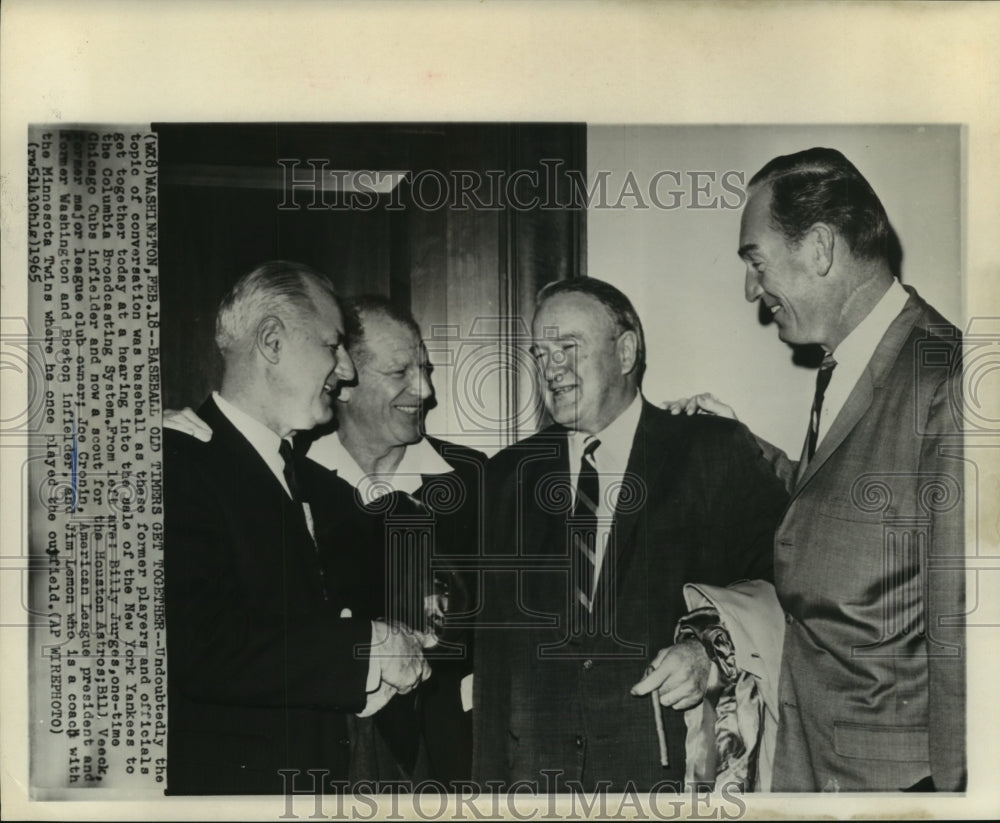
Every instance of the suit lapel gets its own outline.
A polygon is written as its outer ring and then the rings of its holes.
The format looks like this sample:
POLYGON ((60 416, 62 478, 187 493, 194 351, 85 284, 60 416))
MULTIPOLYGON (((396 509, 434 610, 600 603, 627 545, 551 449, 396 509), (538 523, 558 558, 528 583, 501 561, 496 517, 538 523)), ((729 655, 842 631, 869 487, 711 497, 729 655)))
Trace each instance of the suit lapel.
POLYGON ((873 392, 871 374, 867 368, 862 373, 830 428, 817 448, 812 460, 806 462, 804 449, 799 465, 805 467, 797 481, 796 492, 803 487, 831 456, 868 410, 872 402, 873 392))
MULTIPOLYGON (((567 518, 572 508, 572 490, 569 486, 568 431, 554 425, 543 436, 511 448, 524 449, 515 478, 517 503, 516 514, 509 530, 506 523, 497 525, 506 534, 511 536, 509 550, 530 558, 568 556, 566 537, 567 518)), ((538 626, 535 630, 539 637, 557 642, 565 630, 567 616, 566 575, 556 569, 535 571, 522 575, 519 607, 538 618, 557 615, 549 627, 538 626)))
MULTIPOLYGON (((880 389, 923 310, 923 302, 913 291, 908 289, 910 295, 903 309, 890 325, 826 435, 817 448, 815 455, 800 474, 792 493, 793 500, 835 452, 870 408, 876 389, 880 389)), ((804 465, 805 451, 799 465, 804 465)))
POLYGON ((542 449, 537 458, 527 463, 524 469, 523 480, 525 493, 534 497, 533 504, 525 500, 522 534, 523 546, 539 545, 544 547, 544 553, 566 553, 566 519, 572 510, 574 490, 570 481, 568 431, 556 427, 543 442, 542 449), (568 505, 562 506, 562 498, 559 493, 560 483, 565 483, 568 491, 568 505), (544 535, 544 539, 538 540, 538 535, 544 535))
POLYGON ((228 456, 227 461, 231 461, 231 476, 239 489, 242 506, 250 517, 255 517, 273 511, 274 501, 280 499, 283 515, 281 524, 261 523, 261 527, 268 530, 288 528, 295 523, 296 538, 312 541, 305 523, 304 516, 291 500, 270 468, 257 451, 221 411, 210 397, 198 410, 198 415, 211 427, 213 434, 212 439, 228 456))
POLYGON ((654 409, 645 399, 626 469, 625 484, 638 483, 637 493, 644 495, 645 502, 640 506, 630 506, 614 516, 610 543, 614 556, 605 558, 605 563, 615 562, 617 571, 622 572, 633 555, 635 548, 634 534, 640 518, 644 515, 651 500, 662 499, 664 491, 660 484, 660 478, 667 465, 677 465, 677 440, 671 436, 669 427, 657 421, 654 409))

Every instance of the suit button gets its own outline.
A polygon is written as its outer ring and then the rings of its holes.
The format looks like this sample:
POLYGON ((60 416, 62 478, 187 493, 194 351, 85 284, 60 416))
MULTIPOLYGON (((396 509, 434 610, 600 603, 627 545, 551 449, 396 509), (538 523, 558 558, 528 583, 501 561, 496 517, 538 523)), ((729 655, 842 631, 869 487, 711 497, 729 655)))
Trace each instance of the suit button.
POLYGON ((576 748, 581 749, 584 747, 585 742, 585 738, 581 735, 576 735, 574 742, 576 748))
POLYGON ((786 624, 791 625, 794 621, 794 619, 792 615, 786 613, 785 618, 786 624))
POLYGON ((590 671, 593 666, 593 659, 586 659, 583 663, 583 669, 586 671, 590 671))
POLYGON ((343 738, 338 740, 339 745, 348 746, 350 745, 350 740, 345 738, 343 738))

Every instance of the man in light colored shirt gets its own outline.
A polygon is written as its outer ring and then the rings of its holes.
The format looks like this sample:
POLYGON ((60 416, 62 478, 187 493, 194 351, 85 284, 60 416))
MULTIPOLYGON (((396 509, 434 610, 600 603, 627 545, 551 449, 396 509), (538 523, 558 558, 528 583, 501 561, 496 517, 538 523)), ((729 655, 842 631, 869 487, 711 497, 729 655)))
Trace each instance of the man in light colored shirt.
POLYGON ((278 261, 264 264, 236 282, 218 310, 216 338, 225 366, 221 388, 198 411, 214 433, 208 443, 170 431, 165 442, 165 594, 169 664, 168 792, 175 794, 275 793, 318 788, 310 781, 347 778, 347 712, 373 713, 397 693, 411 692, 429 673, 420 635, 400 626, 353 617, 347 607, 350 583, 343 574, 333 513, 343 511, 346 501, 317 465, 295 456, 289 438, 331 420, 337 386, 354 377, 354 368, 343 346, 343 319, 332 287, 325 277, 300 264, 278 261))
POLYGON ((532 350, 547 411, 555 423, 494 456, 487 468, 488 501, 483 606, 476 627, 473 779, 541 791, 681 791, 685 773, 683 710, 700 694, 699 678, 708 676, 709 661, 698 642, 683 643, 658 656, 673 640, 674 625, 686 609, 681 586, 690 579, 719 584, 771 574, 773 528, 787 497, 744 427, 731 421, 705 417, 675 417, 645 402, 639 390, 645 363, 645 344, 640 320, 628 298, 612 285, 591 277, 551 283, 538 294, 532 328, 532 350), (655 701, 631 693, 656 654, 658 661, 695 658, 698 673, 665 680, 655 701))
MULTIPOLYGON (((956 328, 895 277, 900 247, 879 198, 854 165, 834 149, 816 148, 771 160, 751 180, 741 226, 739 255, 746 264, 746 298, 764 303, 784 342, 819 345, 825 353, 801 458, 796 463, 767 443, 760 444, 792 496, 775 537, 775 590, 787 616, 777 706, 779 719, 773 782, 775 791, 960 790, 965 786, 965 695, 963 486, 960 336, 956 328)), ((703 411, 732 416, 732 410, 707 394, 673 404, 672 411, 703 411)))
POLYGON ((414 316, 382 296, 366 295, 346 300, 351 317, 346 343, 357 370, 356 383, 342 387, 337 399, 336 430, 320 436, 309 445, 308 456, 354 488, 358 503, 370 513, 368 520, 373 530, 351 542, 370 582, 369 611, 440 633, 443 642, 432 655, 433 677, 416 692, 378 715, 373 725, 379 732, 356 771, 371 780, 430 778, 446 784, 470 775, 472 724, 470 691, 471 669, 471 624, 476 602, 474 578, 447 570, 448 555, 478 556, 481 539, 483 455, 470 448, 424 435, 425 416, 434 403, 431 365, 414 316), (402 557, 395 548, 408 546, 402 557), (452 628, 463 621, 466 628, 452 628))

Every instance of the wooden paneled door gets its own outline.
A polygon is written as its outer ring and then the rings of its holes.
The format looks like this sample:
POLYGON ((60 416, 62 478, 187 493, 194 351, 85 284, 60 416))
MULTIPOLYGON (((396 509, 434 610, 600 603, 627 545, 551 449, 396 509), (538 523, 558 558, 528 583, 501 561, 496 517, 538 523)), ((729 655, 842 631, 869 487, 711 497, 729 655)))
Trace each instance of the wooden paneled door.
POLYGON ((158 124, 160 163, 160 214, 161 340, 165 408, 197 405, 218 382, 221 368, 212 342, 215 306, 234 280, 267 259, 299 260, 329 274, 343 294, 379 293, 412 310, 421 326, 433 361, 437 406, 428 417, 428 432, 492 451, 532 432, 541 420, 542 411, 528 358, 526 340, 535 292, 545 283, 586 273, 586 212, 581 195, 586 167, 586 132, 583 124, 158 124))

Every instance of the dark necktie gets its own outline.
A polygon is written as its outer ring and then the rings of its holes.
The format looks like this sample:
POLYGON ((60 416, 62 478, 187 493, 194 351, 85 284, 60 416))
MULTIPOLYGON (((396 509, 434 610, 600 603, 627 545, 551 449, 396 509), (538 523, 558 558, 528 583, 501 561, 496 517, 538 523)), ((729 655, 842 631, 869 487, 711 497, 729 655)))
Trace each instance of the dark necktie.
POLYGON ((292 444, 286 439, 282 439, 279 448, 279 453, 282 458, 284 463, 283 472, 284 477, 293 501, 301 505, 303 498, 297 475, 295 463, 295 457, 292 444))
POLYGON ((326 585, 325 570, 313 529, 311 515, 307 516, 304 506, 307 502, 308 496, 303 491, 296 468, 298 459, 291 443, 287 439, 282 439, 279 448, 279 453, 283 460, 283 474, 293 502, 300 514, 302 524, 306 527, 315 549, 315 557, 324 600, 329 600, 329 592, 326 585))
POLYGON ((817 446, 820 420, 825 393, 829 385, 836 362, 831 354, 826 354, 821 365, 816 377, 816 387, 810 419, 810 427, 808 433, 806 455, 807 461, 811 461, 814 456, 817 446))
POLYGON ((573 527, 574 559, 577 571, 576 580, 576 598, 585 613, 589 613, 591 608, 591 595, 597 558, 597 511, 599 496, 599 479, 593 456, 601 441, 592 438, 586 445, 582 454, 573 514, 573 527))

